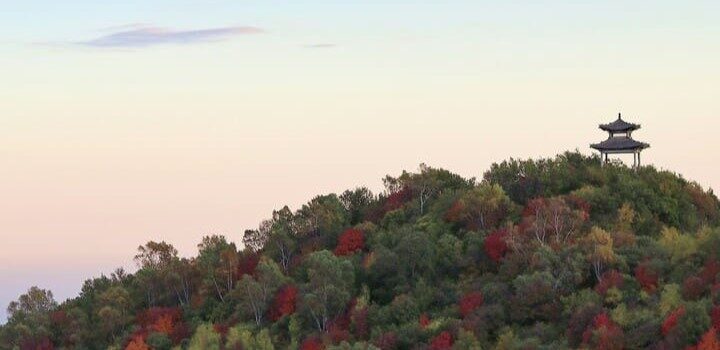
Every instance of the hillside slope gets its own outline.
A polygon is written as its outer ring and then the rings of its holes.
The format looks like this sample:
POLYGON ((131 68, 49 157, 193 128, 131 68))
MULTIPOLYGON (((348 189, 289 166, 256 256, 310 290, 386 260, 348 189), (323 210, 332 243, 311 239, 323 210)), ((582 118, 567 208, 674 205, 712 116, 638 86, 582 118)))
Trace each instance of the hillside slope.
POLYGON ((196 258, 179 258, 175 249, 167 242, 149 242, 139 248, 135 259, 140 270, 133 274, 118 269, 114 274, 86 281, 79 297, 57 305, 49 291, 33 288, 8 307, 9 322, 0 329, 0 349, 554 349, 580 348, 593 349, 719 349, 717 332, 720 328, 720 204, 713 193, 672 173, 645 166, 636 172, 618 163, 601 168, 598 158, 569 152, 552 159, 503 162, 492 166, 481 180, 467 179, 444 170, 421 165, 419 171, 383 179, 387 190, 378 196, 363 188, 316 197, 295 212, 286 207, 272 213, 272 217, 240 237, 207 236, 200 241, 196 258), (242 250, 232 240, 242 240, 242 250))

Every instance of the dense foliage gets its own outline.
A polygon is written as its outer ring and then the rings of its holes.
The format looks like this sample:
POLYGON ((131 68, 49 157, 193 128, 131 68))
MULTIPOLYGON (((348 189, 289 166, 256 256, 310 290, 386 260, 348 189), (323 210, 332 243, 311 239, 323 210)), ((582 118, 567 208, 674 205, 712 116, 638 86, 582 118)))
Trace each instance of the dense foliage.
POLYGON ((58 305, 49 291, 33 288, 8 307, 9 322, 0 329, 0 349, 518 349, 718 349, 720 324, 720 204, 713 193, 672 173, 647 166, 634 171, 618 163, 600 168, 600 159, 569 152, 552 159, 511 161, 493 165, 480 182, 421 164, 419 171, 385 178, 386 191, 378 196, 363 188, 316 197, 295 212, 285 207, 242 236, 242 250, 224 236, 204 236, 195 258, 183 258, 166 242, 150 242, 138 248, 136 274, 118 270, 111 275, 86 281, 79 296, 58 305))

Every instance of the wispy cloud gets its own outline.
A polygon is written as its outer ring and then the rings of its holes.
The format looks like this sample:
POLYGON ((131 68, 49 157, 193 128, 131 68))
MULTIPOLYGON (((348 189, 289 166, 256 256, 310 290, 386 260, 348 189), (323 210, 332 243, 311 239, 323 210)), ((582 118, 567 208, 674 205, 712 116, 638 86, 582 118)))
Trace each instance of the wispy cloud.
POLYGON ((305 48, 317 49, 330 48, 334 48, 338 46, 337 44, 327 43, 322 43, 318 44, 314 44, 304 45, 305 48))
POLYGON ((138 29, 147 27, 151 27, 154 26, 150 23, 141 22, 138 22, 134 23, 130 23, 119 25, 110 26, 102 28, 99 29, 100 32, 115 32, 126 31, 134 29, 138 29))
POLYGON ((257 27, 245 26, 224 27, 192 30, 181 30, 141 25, 131 25, 122 27, 116 27, 118 30, 94 39, 87 41, 78 42, 78 44, 90 47, 107 48, 132 48, 145 47, 166 44, 188 44, 217 41, 227 39, 234 36, 263 33, 265 31, 257 27))

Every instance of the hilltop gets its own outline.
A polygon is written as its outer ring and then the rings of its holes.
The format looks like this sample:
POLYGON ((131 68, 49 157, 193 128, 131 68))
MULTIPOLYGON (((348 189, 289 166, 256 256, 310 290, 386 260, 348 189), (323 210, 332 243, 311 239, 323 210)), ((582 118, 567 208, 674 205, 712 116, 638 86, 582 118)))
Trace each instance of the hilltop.
POLYGON ((384 178, 385 192, 376 195, 364 187, 315 197, 296 211, 286 207, 274 211, 267 221, 237 237, 203 236, 194 258, 182 258, 168 242, 147 242, 136 251, 137 273, 116 270, 112 275, 86 280, 79 297, 57 304, 50 291, 33 288, 8 307, 9 322, 0 328, 0 349, 518 349, 719 349, 720 317, 720 203, 714 193, 674 173, 647 166, 634 170, 616 162, 601 167, 599 157, 568 152, 551 159, 511 160, 492 165, 481 179, 467 179, 445 170, 422 165, 418 170, 384 178))

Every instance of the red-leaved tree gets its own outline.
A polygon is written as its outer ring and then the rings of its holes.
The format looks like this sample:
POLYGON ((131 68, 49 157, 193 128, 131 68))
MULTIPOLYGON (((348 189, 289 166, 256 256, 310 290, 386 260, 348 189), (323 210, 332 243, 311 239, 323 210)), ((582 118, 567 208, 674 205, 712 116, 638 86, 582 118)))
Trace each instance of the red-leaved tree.
POLYGON ((501 229, 493 232, 485 238, 484 243, 484 249, 487 255, 496 263, 500 261, 508 250, 508 246, 506 240, 508 233, 507 229, 501 229))
POLYGON ((668 315, 663 322, 661 326, 661 331, 664 336, 666 336, 674 329, 678 322, 680 317, 684 315, 685 311, 684 307, 680 307, 675 310, 668 315))
POLYGON ((286 285, 278 290, 273 301, 269 314, 271 320, 276 321, 284 316, 293 314, 295 312, 297 300, 298 288, 293 285, 286 285))
POLYGON ((623 335, 622 331, 610 318, 607 313, 603 312, 595 316, 591 325, 583 334, 583 343, 594 349, 603 350, 619 350, 623 349, 623 335))
POLYGON ((704 283, 709 285, 715 283, 717 276, 720 272, 720 264, 717 260, 713 259, 708 259, 700 273, 700 277, 704 283))
POLYGON ((658 274, 649 267, 644 263, 642 263, 635 268, 634 273, 636 279, 641 286, 644 291, 651 293, 655 291, 658 285, 658 274))
POLYGON ((696 348, 698 350, 720 350, 720 342, 717 337, 717 332, 715 328, 711 327, 702 337, 696 348))
POLYGON ((595 291, 599 294, 604 296, 610 288, 621 288, 623 284, 624 279, 621 273, 616 270, 610 270, 603 273, 599 283, 595 287, 595 291))
POLYGON ((460 312, 464 318, 468 316, 483 304, 484 300, 482 293, 475 291, 477 292, 471 292, 466 294, 461 298, 459 302, 459 306, 460 312))
POLYGON ((424 313, 420 315, 419 320, 419 324, 422 329, 428 328, 426 327, 429 326, 431 322, 430 318, 427 316, 428 315, 424 313))
POLYGON ((364 233, 360 230, 351 228, 346 230, 339 236, 337 245, 333 253, 337 256, 343 256, 350 255, 358 251, 360 251, 364 248, 365 242, 364 233))
POLYGON ((321 350, 325 349, 325 345, 323 344, 321 340, 315 337, 305 339, 303 342, 300 347, 300 350, 321 350))
POLYGON ((258 265, 260 260, 260 255, 256 253, 252 252, 253 253, 248 253, 240 257, 236 273, 236 279, 241 279, 245 275, 249 275, 253 276, 258 265))
POLYGON ((431 340, 430 347, 431 350, 443 350, 452 349, 453 342, 453 338, 451 334, 447 331, 443 331, 438 335, 431 340))
POLYGON ((716 330, 720 328, 720 306, 716 305, 711 309, 711 315, 712 325, 716 330))

